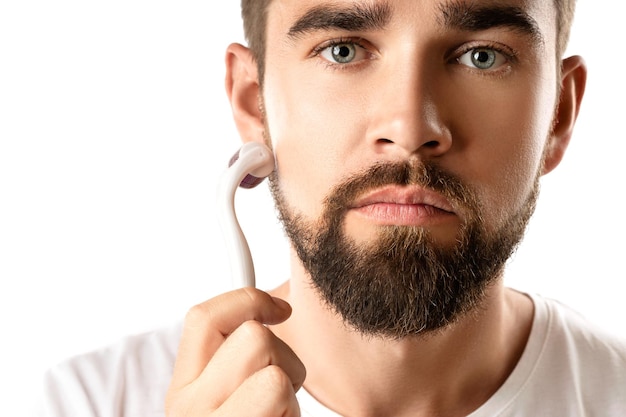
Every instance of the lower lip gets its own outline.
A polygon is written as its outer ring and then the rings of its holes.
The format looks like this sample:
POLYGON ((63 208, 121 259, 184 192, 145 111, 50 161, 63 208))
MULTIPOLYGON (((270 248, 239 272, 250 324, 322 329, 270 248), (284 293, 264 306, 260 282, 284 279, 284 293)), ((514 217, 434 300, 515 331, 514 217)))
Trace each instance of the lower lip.
POLYGON ((376 203, 352 209, 353 211, 380 225, 420 226, 430 225, 449 220, 456 215, 452 213, 429 205, 417 204, 404 204, 382 203, 376 203))

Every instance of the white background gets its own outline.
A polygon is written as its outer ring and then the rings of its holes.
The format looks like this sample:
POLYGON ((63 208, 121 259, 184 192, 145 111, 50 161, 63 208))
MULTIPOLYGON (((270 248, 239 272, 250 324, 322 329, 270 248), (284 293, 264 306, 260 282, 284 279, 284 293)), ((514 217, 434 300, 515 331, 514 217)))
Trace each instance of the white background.
MULTIPOLYGON (((217 180, 239 143, 223 88, 223 55, 228 42, 242 40, 237 1, 173 1, 143 0, 73 1, 11 0, 0 3, 0 332, 0 396, 4 415, 18 415, 35 395, 43 369, 69 356, 111 343, 128 334, 144 331, 179 320, 190 306, 229 288, 229 268, 214 207, 217 180)), ((626 138, 624 131, 624 23, 607 1, 580 0, 570 52, 586 56, 590 72, 588 90, 575 137, 563 165, 543 180, 543 194, 526 239, 510 265, 507 281, 512 286, 558 298, 610 331, 626 336, 626 301, 623 296, 625 217, 623 203, 626 138)), ((286 246, 265 186, 237 194, 239 215, 255 257, 258 285, 267 290, 287 278, 286 246)))

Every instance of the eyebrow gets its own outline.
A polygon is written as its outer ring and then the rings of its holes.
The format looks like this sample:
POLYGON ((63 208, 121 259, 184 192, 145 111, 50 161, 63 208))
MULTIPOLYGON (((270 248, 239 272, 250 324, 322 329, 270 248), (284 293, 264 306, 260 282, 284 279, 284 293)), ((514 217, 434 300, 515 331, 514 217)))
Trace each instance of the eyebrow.
POLYGON ((441 5, 440 9, 442 20, 440 23, 446 28, 472 32, 480 31, 498 27, 504 27, 529 36, 538 43, 543 44, 544 40, 536 20, 523 9, 519 7, 507 5, 479 5, 457 1, 451 1, 441 5))
POLYGON ((293 24, 288 32, 289 37, 296 38, 308 33, 323 30, 336 29, 354 32, 380 29, 384 28, 391 16, 391 9, 387 3, 368 3, 364 4, 355 4, 348 6, 342 6, 334 4, 323 4, 310 9, 293 24))

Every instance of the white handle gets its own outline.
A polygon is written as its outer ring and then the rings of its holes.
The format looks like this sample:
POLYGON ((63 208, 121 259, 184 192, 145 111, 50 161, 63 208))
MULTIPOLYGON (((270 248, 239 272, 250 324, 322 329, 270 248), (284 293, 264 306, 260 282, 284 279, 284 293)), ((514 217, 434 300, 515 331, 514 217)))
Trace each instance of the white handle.
POLYGON ((218 207, 220 224, 225 238, 227 250, 230 258, 232 280, 235 288, 255 286, 255 275, 253 261, 248 244, 239 224, 235 211, 235 192, 244 179, 249 175, 259 178, 264 178, 272 172, 275 166, 273 154, 265 145, 255 142, 250 142, 243 145, 231 166, 223 174, 218 185, 218 207))

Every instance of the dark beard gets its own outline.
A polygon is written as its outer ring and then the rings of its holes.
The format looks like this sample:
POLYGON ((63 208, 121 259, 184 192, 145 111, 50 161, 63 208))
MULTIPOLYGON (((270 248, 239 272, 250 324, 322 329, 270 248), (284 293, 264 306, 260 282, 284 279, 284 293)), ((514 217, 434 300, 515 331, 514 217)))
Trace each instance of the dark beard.
POLYGON ((307 222, 289 208, 280 189, 278 177, 274 173, 270 180, 270 187, 287 234, 310 277, 313 285, 330 308, 340 315, 346 324, 365 335, 399 338, 432 332, 444 328, 477 307, 483 300, 487 287, 498 278, 507 260, 520 242, 527 224, 534 210, 538 189, 538 180, 522 209, 510 217, 507 223, 493 234, 485 230, 481 208, 475 193, 450 174, 431 164, 408 163, 387 163, 374 166, 361 175, 352 177, 332 190, 325 202, 325 211, 318 222, 307 222), (388 184, 409 185, 414 184, 439 192, 455 207, 462 209, 465 219, 458 236, 456 244, 448 247, 435 243, 429 232, 422 227, 400 226, 382 226, 378 239, 373 244, 359 245, 344 235, 342 226, 345 214, 351 202, 365 191, 388 184))

